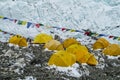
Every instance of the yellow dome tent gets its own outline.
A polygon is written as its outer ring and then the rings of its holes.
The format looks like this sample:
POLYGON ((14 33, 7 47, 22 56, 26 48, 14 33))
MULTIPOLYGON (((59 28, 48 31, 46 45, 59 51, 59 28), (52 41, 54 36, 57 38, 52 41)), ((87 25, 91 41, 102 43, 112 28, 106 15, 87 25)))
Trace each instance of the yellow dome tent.
POLYGON ((53 65, 53 64, 57 66, 68 67, 68 66, 72 66, 76 61, 76 59, 75 55, 72 54, 62 50, 60 51, 59 51, 53 54, 50 58, 48 62, 48 65, 53 65))
POLYGON ((43 33, 36 35, 36 37, 34 39, 33 43, 41 43, 39 44, 43 43, 46 43, 51 40, 53 40, 53 37, 50 35, 43 33))
POLYGON ((19 42, 18 45, 22 47, 25 46, 27 46, 27 42, 26 38, 23 37, 19 42))
POLYGON ((55 40, 51 40, 47 42, 44 47, 49 49, 50 50, 64 50, 63 46, 59 41, 55 40))
MULTIPOLYGON (((90 54, 88 52, 84 54, 78 61, 80 63, 87 63, 88 59, 90 58, 90 54)), ((81 54, 78 55, 81 56, 81 54)))
POLYGON ((86 63, 90 65, 97 65, 98 62, 97 61, 93 55, 89 53, 87 48, 84 46, 76 44, 74 44, 70 46, 66 49, 67 52, 72 53, 76 56, 76 61, 78 61, 80 63, 86 63))
POLYGON ((108 47, 103 50, 103 52, 105 55, 109 55, 114 56, 120 55, 120 45, 116 44, 110 44, 108 47))
POLYGON ((110 43, 105 39, 104 38, 100 38, 93 44, 93 48, 94 50, 99 49, 103 49, 107 47, 110 43))
POLYGON ((87 59, 87 64, 90 65, 94 66, 98 64, 98 62, 92 53, 91 55, 90 53, 90 56, 88 60, 87 59))
POLYGON ((14 35, 16 36, 12 36, 9 40, 9 44, 10 43, 21 46, 22 47, 26 47, 27 46, 27 42, 26 38, 23 37, 19 35, 14 35))
POLYGON ((88 49, 84 46, 76 44, 74 44, 70 46, 66 49, 67 52, 72 53, 76 56, 76 60, 81 63, 86 63, 87 60, 89 56, 88 51, 88 49), (85 56, 86 58, 83 57, 85 56), (84 61, 83 59, 84 58, 84 61))
POLYGON ((65 39, 62 44, 63 44, 63 47, 66 48, 73 44, 80 44, 76 39, 72 38, 67 38, 69 39, 65 39))

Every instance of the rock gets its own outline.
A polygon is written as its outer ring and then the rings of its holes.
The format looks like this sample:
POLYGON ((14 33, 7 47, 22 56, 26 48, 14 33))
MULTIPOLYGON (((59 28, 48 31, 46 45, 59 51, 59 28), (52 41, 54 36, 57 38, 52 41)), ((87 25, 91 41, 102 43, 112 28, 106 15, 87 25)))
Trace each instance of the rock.
POLYGON ((69 76, 66 74, 62 72, 56 71, 56 69, 55 68, 49 69, 45 68, 48 67, 47 63, 50 57, 53 53, 53 51, 45 51, 42 45, 35 46, 31 45, 27 48, 21 48, 23 47, 15 48, 14 46, 10 47, 5 43, 1 43, 0 41, 0 52, 1 50, 0 57, 0 80, 11 80, 24 79, 28 76, 32 76, 32 77, 37 79, 38 80, 68 80, 66 79, 73 80, 119 80, 120 76, 120 57, 118 59, 112 60, 108 59, 107 57, 102 54, 100 50, 98 51, 94 51, 92 50, 90 45, 85 45, 90 49, 88 50, 96 56, 99 63, 97 66, 93 66, 85 65, 84 66, 80 64, 78 65, 80 66, 77 70, 82 74, 83 74, 80 78, 69 76), (5 51, 2 51, 3 50, 5 51))

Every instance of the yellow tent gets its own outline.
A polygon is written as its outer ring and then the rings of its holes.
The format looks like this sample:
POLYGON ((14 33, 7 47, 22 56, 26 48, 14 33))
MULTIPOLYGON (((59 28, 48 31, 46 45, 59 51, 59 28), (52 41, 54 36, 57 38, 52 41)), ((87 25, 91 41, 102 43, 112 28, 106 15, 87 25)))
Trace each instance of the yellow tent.
POLYGON ((53 37, 50 35, 43 33, 36 35, 36 37, 34 39, 33 43, 46 43, 51 40, 53 40, 53 37))
POLYGON ((78 61, 80 63, 86 63, 90 65, 97 65, 98 62, 97 61, 93 55, 89 53, 87 48, 84 46, 76 44, 74 44, 70 46, 66 49, 66 51, 75 55, 76 57, 76 61, 78 61))
POLYGON ((104 38, 100 38, 93 44, 93 48, 94 50, 99 49, 103 49, 107 47, 110 43, 105 39, 104 38))
POLYGON ((66 48, 73 44, 80 44, 76 39, 72 38, 67 38, 69 39, 65 39, 62 44, 63 44, 63 47, 66 48))
POLYGON ((84 46, 76 44, 74 44, 72 45, 67 48, 66 49, 67 52, 72 53, 76 56, 76 60, 81 63, 86 63, 87 59, 88 61, 89 56, 88 49, 84 46))
POLYGON ((22 47, 23 47, 27 46, 27 42, 26 38, 23 37, 19 35, 14 35, 16 36, 12 36, 9 40, 9 44, 10 43, 21 46, 22 47))
POLYGON ((50 50, 64 50, 63 46, 59 41, 55 40, 51 40, 47 42, 44 47, 49 49, 50 50))
POLYGON ((76 58, 75 55, 69 53, 65 51, 61 50, 62 51, 59 51, 53 54, 50 58, 48 62, 49 65, 53 65, 53 64, 57 66, 67 67, 72 65, 76 62, 76 58))
POLYGON ((103 52, 105 55, 109 55, 114 56, 120 55, 120 45, 116 44, 110 44, 108 47, 103 50, 103 52))
MULTIPOLYGON (((84 54, 78 61, 80 63, 87 63, 88 59, 90 58, 90 54, 88 52, 84 54)), ((81 56, 80 54, 79 56, 81 56)))
POLYGON ((19 42, 18 45, 22 47, 23 46, 27 46, 27 42, 26 38, 23 37, 19 42))
POLYGON ((98 64, 98 62, 92 53, 91 55, 90 53, 90 56, 88 60, 87 59, 87 64, 94 66, 98 64))

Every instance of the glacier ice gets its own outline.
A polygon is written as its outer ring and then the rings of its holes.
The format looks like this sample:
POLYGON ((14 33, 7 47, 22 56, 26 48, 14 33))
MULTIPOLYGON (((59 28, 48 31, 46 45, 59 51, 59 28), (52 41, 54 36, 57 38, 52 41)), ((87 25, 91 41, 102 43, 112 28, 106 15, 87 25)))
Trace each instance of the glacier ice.
MULTIPOLYGON (((64 27, 74 29, 89 29, 93 31, 95 31, 99 33, 103 33, 111 35, 119 36, 120 32, 120 28, 115 29, 117 28, 115 27, 120 25, 120 0, 63 0, 65 1, 61 0, 0 0, 0 15, 15 19, 22 20, 31 21, 35 23, 41 23, 52 26, 64 27)), ((1 23, 2 25, 0 28, 3 26, 5 25, 1 23)))

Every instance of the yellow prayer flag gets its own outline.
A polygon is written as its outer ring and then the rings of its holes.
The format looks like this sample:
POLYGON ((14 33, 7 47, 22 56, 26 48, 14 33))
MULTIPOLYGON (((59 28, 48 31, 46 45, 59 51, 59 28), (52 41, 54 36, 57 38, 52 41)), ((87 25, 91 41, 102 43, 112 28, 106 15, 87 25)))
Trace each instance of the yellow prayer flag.
POLYGON ((26 21, 22 21, 22 25, 26 25, 27 22, 26 21))
POLYGON ((69 31, 74 32, 76 31, 71 29, 71 30, 69 31))
POLYGON ((0 16, 0 18, 5 18, 2 16, 0 16))
POLYGON ((95 33, 94 36, 96 36, 96 37, 100 34, 95 33))
POLYGON ((120 37, 118 37, 118 41, 120 41, 120 37))
POLYGON ((53 28, 51 26, 47 25, 44 26, 47 28, 53 28))

